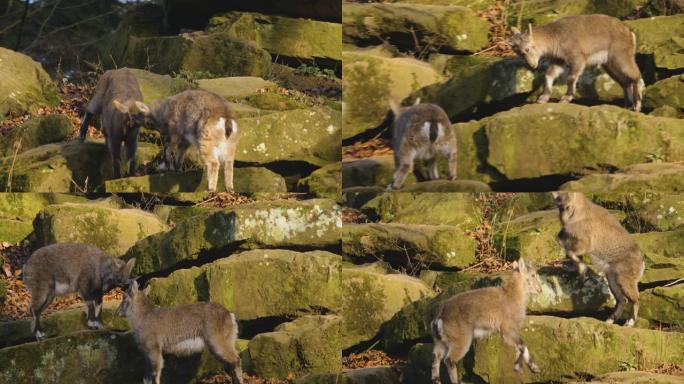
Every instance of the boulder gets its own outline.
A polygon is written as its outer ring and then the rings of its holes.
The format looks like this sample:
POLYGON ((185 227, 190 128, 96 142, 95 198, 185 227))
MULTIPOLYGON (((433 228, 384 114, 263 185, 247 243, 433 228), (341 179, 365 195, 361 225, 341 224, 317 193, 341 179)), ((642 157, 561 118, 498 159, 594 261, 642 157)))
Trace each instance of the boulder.
POLYGON ((347 3, 343 8, 343 38, 345 42, 363 45, 368 42, 382 41, 383 37, 391 40, 393 44, 407 50, 414 50, 419 51, 427 46, 451 52, 476 52, 486 47, 488 43, 488 24, 469 8, 458 6, 447 6, 400 3, 347 3), (420 31, 416 36, 415 31, 420 31))
POLYGON ((463 230, 447 225, 432 225, 372 223, 368 224, 347 224, 342 227, 342 249, 344 256, 361 259, 374 258, 406 264, 419 263, 428 267, 435 264, 441 267, 450 267, 465 268, 476 261, 476 248, 475 239, 465 234, 463 230))
MULTIPOLYGON (((105 191, 113 193, 166 193, 189 192, 198 192, 207 190, 207 180, 203 170, 197 169, 183 172, 172 172, 108 180, 105 183, 105 191)), ((287 192, 287 188, 283 177, 263 167, 234 168, 234 191, 238 193, 272 192, 277 193, 287 192)), ((216 189, 224 191, 224 182, 223 171, 221 169, 216 189)))
POLYGON ((456 5, 460 6, 467 7, 475 11, 484 11, 496 2, 493 0, 394 0, 393 3, 405 3, 418 4, 441 5, 456 5))
POLYGON ((45 106, 56 106, 59 102, 57 91, 50 77, 40 64, 34 61, 29 56, 4 48, 0 48, 0 90, 0 117, 18 116, 27 113, 36 113, 39 108, 45 106))
POLYGON ((509 22, 520 25, 526 26, 528 23, 532 23, 536 26, 547 24, 562 17, 575 15, 600 13, 619 18, 623 18, 637 11, 646 4, 648 0, 579 0, 568 2, 561 0, 543 0, 530 4, 525 4, 517 3, 511 7, 509 15, 509 22))
POLYGON ((428 194, 420 193, 386 192, 371 200, 363 206, 362 210, 370 216, 384 222, 410 224, 451 225, 464 231, 472 230, 480 224, 481 217, 480 213, 482 209, 474 194, 460 193, 432 193, 428 194))
POLYGON ((646 267, 644 274, 640 282, 643 284, 674 280, 684 276, 684 260, 681 256, 681 251, 684 246, 684 231, 670 231, 666 232, 652 232, 632 235, 644 256, 646 267))
POLYGON ((544 264, 565 258, 565 254, 556 237, 561 228, 557 209, 550 209, 521 215, 509 221, 500 221, 493 230, 495 244, 502 249, 507 260, 516 260, 520 258, 531 261, 537 264, 544 264))
MULTIPOLYGON (((112 333, 105 331, 83 331, 38 342, 34 342, 0 349, 0 359, 3 369, 0 373, 0 381, 21 384, 31 384, 37 381, 52 383, 71 383, 94 382, 106 384, 129 383, 140 381, 143 376, 144 357, 136 345, 132 333, 112 333)), ((198 354, 187 357, 166 356, 162 377, 162 384, 178 384, 187 383, 211 374, 224 372, 222 365, 212 357, 206 349, 202 354, 198 354)), ((243 357, 243 367, 249 361, 246 351, 247 342, 238 339, 237 348, 243 357)))
POLYGON ((274 83, 259 77, 241 76, 236 77, 230 77, 206 79, 198 80, 199 88, 208 91, 215 93, 227 100, 232 101, 238 101, 268 89, 273 89, 278 86, 274 83))
POLYGON ((299 189, 317 198, 327 198, 337 200, 339 200, 341 195, 341 171, 342 163, 340 162, 336 162, 322 167, 314 171, 308 176, 298 181, 298 189, 299 189))
MULTIPOLYGON (((614 384, 618 383, 625 384, 680 384, 683 380, 680 376, 663 374, 650 372, 632 371, 624 371, 622 372, 614 372, 599 376, 592 379, 592 383, 605 384, 614 384)), ((582 382, 575 382, 571 384, 578 384, 582 382)))
POLYGON ((680 145, 684 140, 684 120, 648 116, 613 106, 586 107, 574 104, 535 104, 512 109, 495 115, 485 120, 484 129, 488 143, 487 163, 510 180, 532 178, 552 175, 578 173, 583 171, 608 167, 622 167, 643 162, 651 156, 660 154, 664 161, 684 161, 684 146, 680 145))
POLYGON ((684 285, 680 284, 667 287, 665 286, 648 289, 640 293, 640 306, 639 317, 647 319, 651 321, 677 325, 684 323, 684 285))
POLYGON ((157 100, 165 98, 174 95, 183 91, 195 88, 195 85, 184 79, 167 75, 162 75, 136 68, 128 68, 138 80, 145 103, 149 104, 157 100))
POLYGON ((214 75, 233 76, 254 76, 265 77, 268 73, 271 63, 271 57, 266 51, 259 47, 255 43, 234 39, 227 33, 211 33, 196 32, 173 36, 149 37, 130 37, 124 61, 124 65, 136 68, 147 68, 157 73, 168 74, 176 72, 203 73, 210 73, 214 75))
MULTIPOLYGON (((566 380, 570 377, 596 376, 620 370, 624 365, 633 366, 646 370, 654 368, 659 364, 676 363, 684 351, 684 334, 676 332, 667 332, 667 348, 662 349, 663 335, 662 331, 620 327, 589 318, 564 319, 559 317, 537 316, 529 316, 520 335, 528 347, 531 355, 542 371, 538 374, 533 374, 526 367, 522 373, 518 373, 513 370, 515 348, 504 345, 500 337, 493 335, 475 342, 472 351, 472 358, 461 361, 460 373, 491 383, 516 382, 551 382, 566 380)), ((429 370, 431 363, 432 344, 419 344, 410 352, 405 375, 409 378, 424 377, 415 383, 429 382, 429 370)))
MULTIPOLYGON (((452 56, 446 59, 445 68, 452 76, 448 81, 427 86, 411 95, 411 100, 420 97, 422 101, 435 103, 441 106, 452 119, 479 112, 482 108, 496 110, 501 109, 501 103, 512 103, 519 104, 524 100, 534 103, 543 90, 545 67, 541 67, 536 71, 529 70, 521 59, 515 58, 494 59, 490 57, 452 56), (462 92, 467 88, 469 92, 462 92)), ((613 102, 624 98, 622 88, 603 71, 595 67, 589 67, 582 75, 578 81, 576 98, 595 101, 613 102)), ((558 100, 566 91, 566 79, 564 74, 553 83, 552 100, 558 100)))
POLYGON ((123 255, 137 242, 146 237, 169 229, 156 215, 137 209, 117 209, 94 204, 65 203, 57 205, 50 205, 40 211, 33 222, 34 234, 32 245, 34 249, 47 245, 57 243, 86 243, 95 245, 106 252, 115 256, 123 255))
POLYGON ((651 109, 667 106, 675 108, 678 112, 682 112, 684 104, 684 75, 679 75, 666 78, 648 86, 645 90, 643 96, 643 107, 651 109))
POLYGON ((645 197, 642 194, 631 201, 638 199, 642 202, 633 205, 636 217, 646 225, 658 231, 667 231, 681 228, 684 224, 684 218, 682 214, 684 211, 684 200, 681 195, 670 194, 654 195, 645 197))
POLYGON ((168 26, 175 31, 182 28, 193 29, 203 29, 212 16, 220 12, 235 11, 261 12, 261 13, 336 22, 341 22, 340 17, 342 5, 339 1, 329 0, 286 0, 275 3, 268 0, 258 0, 247 2, 235 0, 203 0, 199 1, 193 0, 164 0, 165 20, 168 26))
POLYGON ((7 242, 11 244, 15 244, 20 242, 33 232, 33 228, 32 223, 18 220, 0 218, 0 242, 7 242))
MULTIPOLYGON (((20 220, 26 222, 32 222, 36 215, 44 208, 49 205, 68 203, 85 203, 91 201, 84 197, 75 195, 54 193, 34 193, 29 192, 25 193, 0 193, 0 218, 20 220)), ((115 199, 104 199, 96 201, 97 204, 103 204, 113 207, 123 207, 121 202, 115 199)))
POLYGON ((342 368, 342 352, 341 317, 333 315, 316 316, 310 315, 280 325, 272 332, 257 334, 249 343, 249 352, 256 373, 259 377, 284 379, 301 376, 305 374, 339 372, 342 368))
POLYGON ((201 301, 210 301, 219 303, 235 313, 240 320, 251 320, 268 317, 286 317, 324 309, 333 310, 340 307, 342 300, 342 290, 340 282, 341 257, 325 251, 300 252, 283 250, 254 250, 236 254, 199 267, 177 270, 167 277, 150 279, 151 290, 148 296, 152 301, 163 306, 184 304, 201 301))
POLYGON ((433 192, 437 193, 462 192, 466 192, 470 193, 477 192, 491 192, 489 185, 483 182, 475 180, 449 180, 440 179, 436 180, 432 180, 406 185, 402 189, 403 192, 433 192))
POLYGON ((32 148, 46 144, 64 141, 72 134, 72 126, 70 120, 64 115, 48 115, 44 116, 32 117, 19 126, 13 129, 6 135, 0 139, 0 149, 5 156, 13 156, 15 152, 20 153, 32 148))
POLYGON ((324 107, 314 107, 307 109, 300 109, 278 112, 260 116, 239 119, 240 137, 236 155, 237 161, 261 164, 279 161, 303 161, 317 166, 321 166, 340 161, 341 153, 341 120, 339 111, 324 107))
POLYGON ((389 273, 380 266, 371 264, 362 266, 347 267, 342 269, 342 284, 341 313, 344 319, 343 326, 343 348, 347 349, 361 342, 373 339, 380 331, 382 326, 406 305, 420 299, 433 296, 433 291, 420 280, 403 274, 389 273))
POLYGON ((666 70, 676 70, 684 67, 684 53, 681 52, 684 45, 684 39, 680 36, 684 35, 684 13, 670 16, 661 16, 632 20, 625 21, 629 28, 636 34, 637 48, 637 54, 646 55, 651 58, 652 62, 657 69, 666 70), (661 31, 669 31, 665 34, 661 31))
MULTIPOLYGON (((88 192, 103 191, 105 180, 112 178, 111 157, 107 148, 103 142, 88 141, 84 143, 71 142, 47 144, 26 151, 15 157, 7 157, 0 159, 0 189, 6 191, 33 192, 70 192, 79 191, 88 192)), ((139 142, 136 154, 136 164, 140 170, 147 164, 159 153, 159 147, 150 143, 139 142)))
POLYGON ((423 87, 443 80, 443 76, 427 63, 410 58, 400 57, 394 57, 367 50, 343 52, 343 86, 344 90, 343 99, 343 139, 348 139, 357 135, 378 127, 387 117, 390 111, 389 100, 401 101, 415 91, 423 87))
POLYGON ((376 366, 364 368, 348 369, 338 373, 316 374, 310 374, 295 380, 294 384, 397 384, 401 383, 398 373, 392 367, 384 366, 376 366))
POLYGON ((210 32, 227 32, 234 39, 248 41, 252 41, 275 57, 313 61, 318 65, 329 67, 333 66, 341 60, 342 43, 340 38, 342 33, 342 26, 338 23, 325 22, 307 19, 285 17, 249 12, 229 12, 212 17, 209 22, 207 29, 210 32))
POLYGON ((562 185, 560 189, 568 191, 580 191, 586 193, 592 193, 607 192, 615 194, 657 192, 676 193, 684 191, 684 163, 673 163, 657 162, 653 163, 637 164, 625 167, 614 173, 606 174, 595 174, 586 176, 576 181, 571 181, 562 185))
MULTIPOLYGON (((47 338, 51 338, 88 330, 85 306, 81 305, 80 307, 64 310, 45 316, 41 320, 41 325, 47 338)), ((30 320, 26 319, 0 323, 0 348, 35 340, 35 336, 31 331, 30 320)), ((125 331, 130 329, 128 321, 125 317, 116 316, 115 312, 121 301, 107 301, 103 303, 102 314, 102 323, 106 329, 116 331, 125 331)))
POLYGON ((170 231, 147 237, 134 245, 125 255, 125 259, 136 258, 135 274, 146 274, 166 270, 180 263, 195 260, 209 251, 216 251, 232 246, 247 248, 265 247, 269 248, 284 247, 325 247, 339 244, 339 231, 342 226, 339 209, 331 200, 317 199, 302 201, 262 201, 209 212, 190 217, 180 222, 170 231))

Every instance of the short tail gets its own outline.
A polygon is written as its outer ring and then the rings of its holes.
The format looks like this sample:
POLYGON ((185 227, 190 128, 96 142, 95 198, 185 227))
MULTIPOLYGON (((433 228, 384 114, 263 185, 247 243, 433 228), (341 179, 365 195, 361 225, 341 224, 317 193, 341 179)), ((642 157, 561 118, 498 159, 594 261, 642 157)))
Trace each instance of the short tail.
POLYGON ((238 133, 238 126, 235 118, 229 118, 225 127, 225 131, 226 137, 227 138, 238 133))
POLYGON ((430 142, 433 143, 436 141, 439 135, 439 123, 435 120, 434 119, 430 121, 429 136, 430 142))

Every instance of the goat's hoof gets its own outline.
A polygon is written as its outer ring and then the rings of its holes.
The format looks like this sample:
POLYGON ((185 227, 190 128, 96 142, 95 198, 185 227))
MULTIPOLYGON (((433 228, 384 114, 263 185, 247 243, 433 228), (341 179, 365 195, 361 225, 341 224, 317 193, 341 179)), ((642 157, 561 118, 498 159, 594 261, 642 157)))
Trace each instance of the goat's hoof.
POLYGON ((36 339, 37 341, 41 341, 45 339, 45 334, 43 332, 39 331, 38 330, 35 334, 36 339))
POLYGON ((633 319, 628 319, 624 325, 626 327, 633 327, 635 323, 635 320, 633 319))
POLYGON ((531 372, 537 374, 541 372, 540 368, 534 363, 531 363, 529 367, 531 372))
POLYGON ((573 96, 572 96, 565 95, 561 97, 560 102, 561 103, 571 103, 573 100, 573 96))
POLYGON ((607 324, 614 324, 614 319, 610 318, 605 321, 607 324))
POLYGON ((100 322, 96 321, 88 321, 87 324, 90 329, 95 330, 100 330, 104 329, 103 325, 100 322))
POLYGON ((441 384, 441 379, 437 378, 438 379, 432 379, 432 383, 435 384, 441 384))
POLYGON ((519 364, 515 364, 514 369, 514 371, 519 373, 522 372, 522 366, 519 364))
POLYGON ((547 103, 550 99, 550 95, 541 95, 537 100, 536 102, 540 104, 542 104, 547 103))
POLYGON ((400 189, 392 184, 389 184, 386 188, 386 190, 390 191, 400 189))

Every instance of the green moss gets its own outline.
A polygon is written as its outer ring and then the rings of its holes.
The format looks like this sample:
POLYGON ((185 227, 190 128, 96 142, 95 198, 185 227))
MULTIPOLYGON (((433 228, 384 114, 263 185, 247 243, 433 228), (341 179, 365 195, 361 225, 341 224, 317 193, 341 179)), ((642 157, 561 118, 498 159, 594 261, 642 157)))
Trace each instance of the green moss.
POLYGON ((16 147, 19 146, 19 152, 42 145, 66 140, 71 134, 72 128, 71 123, 67 117, 63 115, 49 115, 38 117, 32 117, 18 127, 14 129, 0 141, 0 146, 5 155, 13 155, 16 147))
POLYGON ((0 48, 0 80, 0 117, 23 115, 28 112, 35 114, 40 106, 56 106, 59 102, 57 91, 51 79, 40 64, 32 60, 29 56, 4 48, 0 48))
POLYGON ((284 95, 277 93, 265 92, 267 93, 259 93, 248 96, 244 99, 246 103, 258 109, 280 111, 305 108, 306 105, 284 95))
POLYGON ((338 162, 327 165, 316 170, 307 177, 298 181, 298 188, 301 190, 319 198, 327 198, 337 200, 341 199, 341 173, 342 163, 338 162))
POLYGON ((11 244, 15 244, 21 241, 33 232, 33 225, 29 222, 25 222, 16 220, 6 219, 0 219, 0 242, 7 242, 11 244))

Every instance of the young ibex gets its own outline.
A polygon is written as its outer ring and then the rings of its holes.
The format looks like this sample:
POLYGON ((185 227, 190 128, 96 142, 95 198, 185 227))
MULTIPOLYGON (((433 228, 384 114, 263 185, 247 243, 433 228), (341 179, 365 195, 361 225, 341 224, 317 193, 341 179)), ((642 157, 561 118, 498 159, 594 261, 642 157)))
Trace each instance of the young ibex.
POLYGON ((597 269, 605 274, 611 291, 617 302, 616 308, 606 321, 612 323, 619 318, 627 301, 632 304, 632 313, 625 326, 633 326, 638 314, 639 304, 639 295, 638 284, 643 274, 645 266, 643 257, 638 247, 630 235, 610 212, 587 199, 583 194, 575 192, 553 192, 552 195, 559 210, 562 229, 557 236, 567 255, 576 265, 580 275, 586 274, 587 266, 578 257, 590 253, 592 262, 597 269))
POLYGON ((575 93, 577 81, 587 66, 601 65, 608 75, 623 87, 625 98, 625 106, 631 106, 633 110, 640 111, 642 97, 643 81, 635 59, 636 45, 636 37, 622 21, 605 15, 580 15, 564 17, 548 24, 532 29, 531 25, 526 33, 522 34, 517 28, 510 28, 514 34, 510 42, 515 52, 526 60, 527 64, 533 69, 537 68, 541 57, 548 57, 551 63, 546 71, 546 79, 543 93, 537 101, 541 104, 549 100, 554 80, 566 69, 567 77, 567 90, 565 95, 561 97, 561 102, 572 102, 575 93))
POLYGON ((392 136, 392 145, 394 153, 395 169, 393 180, 387 189, 397 189, 401 188, 408 174, 413 168, 414 159, 426 159, 428 163, 428 175, 431 180, 438 179, 437 154, 444 154, 448 161, 448 178, 454 180, 457 175, 457 147, 456 138, 447 115, 442 108, 434 104, 425 103, 421 104, 418 98, 414 105, 409 107, 402 107, 391 101, 390 105, 394 115, 394 124, 392 136))
POLYGON ((106 71, 100 78, 93 95, 86 108, 80 130, 80 139, 82 143, 85 139, 89 124, 94 114, 100 114, 102 131, 105 137, 106 144, 111 154, 113 167, 113 175, 116 179, 121 177, 121 144, 124 143, 128 173, 129 177, 135 175, 135 157, 140 127, 143 122, 135 117, 136 104, 142 102, 143 98, 138 81, 134 75, 127 69, 120 69, 106 71))
POLYGON ((476 289, 455 295, 442 303, 438 310, 435 318, 430 325, 434 345, 433 350, 432 383, 440 383, 440 362, 444 361, 452 384, 460 383, 456 366, 468 351, 474 339, 484 337, 493 331, 501 334, 504 342, 516 348, 514 371, 521 372, 523 360, 533 373, 541 371, 533 361, 527 348, 518 333, 525 320, 528 294, 541 292, 541 285, 535 270, 521 259, 514 263, 515 271, 501 286, 476 289))
POLYGON ((146 296, 149 287, 144 291, 139 290, 138 283, 134 280, 124 294, 124 298, 117 312, 118 316, 127 316, 133 330, 136 343, 145 356, 146 366, 143 382, 147 384, 160 384, 161 373, 163 366, 163 354, 188 355, 203 351, 206 345, 216 359, 220 361, 231 374, 232 384, 242 383, 241 360, 235 346, 238 334, 238 325, 235 315, 217 303, 199 303, 173 307, 155 307, 148 300, 146 296))
POLYGON ((233 166, 238 140, 238 128, 235 115, 227 102, 216 94, 202 90, 191 90, 154 102, 150 106, 137 102, 131 107, 121 106, 121 111, 126 111, 145 122, 145 126, 156 128, 160 131, 164 145, 164 161, 160 166, 160 170, 176 170, 181 168, 187 151, 192 146, 197 146, 206 171, 209 191, 216 191, 220 165, 224 164, 224 179, 226 191, 233 192, 233 166), (176 149, 175 158, 172 152, 176 149))
POLYGON ((126 263, 109 255, 94 245, 67 243, 59 243, 42 247, 33 253, 23 267, 23 279, 26 286, 31 295, 30 312, 32 317, 32 331, 38 340, 45 338, 40 325, 40 317, 42 312, 52 301, 55 296, 76 292, 83 298, 87 305, 87 325, 93 329, 102 329, 101 316, 102 297, 104 293, 116 287, 122 287, 128 283, 135 259, 131 259, 126 263))

